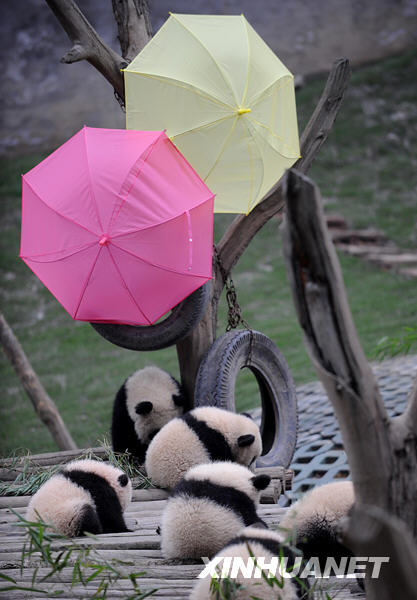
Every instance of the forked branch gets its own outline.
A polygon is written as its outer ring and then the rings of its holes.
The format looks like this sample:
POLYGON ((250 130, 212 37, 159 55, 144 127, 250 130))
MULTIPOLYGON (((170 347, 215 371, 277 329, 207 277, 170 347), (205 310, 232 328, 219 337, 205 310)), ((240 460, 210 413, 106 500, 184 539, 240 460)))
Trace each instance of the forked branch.
POLYGON ((294 170, 290 170, 284 180, 285 217, 284 236, 284 254, 289 281, 299 322, 304 331, 307 349, 319 376, 335 409, 344 444, 348 456, 357 499, 362 503, 373 504, 387 509, 387 490, 392 465, 391 442, 389 432, 389 420, 372 371, 362 350, 353 321, 348 303, 338 258, 326 226, 318 189, 310 179, 294 170))
MULTIPOLYGON (((334 63, 319 101, 301 137, 300 146, 302 156, 294 166, 301 172, 307 172, 321 147, 328 137, 338 113, 350 79, 350 67, 348 59, 340 59, 334 63)), ((282 187, 279 182, 256 207, 246 216, 238 216, 232 223, 217 246, 218 253, 225 272, 229 274, 252 239, 270 218, 282 211, 283 206, 282 187)), ((219 296, 223 288, 222 278, 216 273, 215 295, 219 296)))
MULTIPOLYGON (((246 216, 238 216, 228 228, 216 248, 218 260, 213 262, 213 283, 212 300, 200 324, 183 340, 176 345, 180 366, 181 378, 191 399, 193 395, 195 377, 202 358, 216 337, 218 303, 227 277, 255 235, 271 218, 282 210, 284 204, 280 182, 273 191, 246 216)), ((350 78, 350 69, 348 60, 342 59, 335 62, 330 73, 321 97, 313 114, 301 138, 301 151, 303 156, 297 164, 306 172, 329 134, 337 115, 350 78)))
POLYGON ((118 26, 119 38, 122 47, 123 57, 118 54, 104 42, 89 22, 74 0, 45 0, 66 32, 73 45, 71 49, 62 57, 61 62, 71 63, 87 59, 110 83, 123 103, 125 98, 123 77, 121 70, 143 46, 150 37, 150 24, 146 0, 113 0, 113 5, 118 26))

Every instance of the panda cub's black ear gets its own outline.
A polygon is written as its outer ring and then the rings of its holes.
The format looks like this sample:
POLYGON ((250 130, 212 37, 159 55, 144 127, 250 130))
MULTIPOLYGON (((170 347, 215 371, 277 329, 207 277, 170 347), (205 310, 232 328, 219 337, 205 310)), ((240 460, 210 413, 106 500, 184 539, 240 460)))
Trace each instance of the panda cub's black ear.
POLYGON ((152 411, 153 407, 153 403, 149 401, 143 401, 139 403, 138 403, 135 408, 135 412, 139 415, 146 415, 150 413, 152 411))
POLYGON ((238 413, 241 415, 251 419, 252 421, 253 419, 253 418, 251 414, 247 412, 240 412, 242 413, 238 413))
POLYGON ((185 404, 185 397, 181 394, 173 394, 172 397, 172 399, 174 403, 177 407, 183 407, 185 404))
POLYGON ((172 395, 172 399, 175 405, 175 406, 184 408, 184 409, 189 407, 188 397, 186 393, 183 385, 175 378, 171 375, 171 379, 177 388, 178 393, 172 395))
POLYGON ((263 490, 267 488, 271 480, 270 476, 265 474, 261 474, 253 477, 251 479, 253 486, 259 491, 263 490))
POLYGON ((237 443, 239 448, 250 446, 255 440, 255 436, 251 434, 247 434, 238 437, 237 443))

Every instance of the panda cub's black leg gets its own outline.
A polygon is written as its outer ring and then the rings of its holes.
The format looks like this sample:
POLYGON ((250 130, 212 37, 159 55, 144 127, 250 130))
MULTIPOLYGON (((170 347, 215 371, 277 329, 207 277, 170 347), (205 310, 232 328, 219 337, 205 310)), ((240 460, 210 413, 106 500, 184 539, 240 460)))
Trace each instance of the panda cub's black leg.
POLYGON ((101 533, 113 533, 130 531, 126 526, 123 516, 121 505, 116 493, 106 479, 92 472, 86 472, 81 470, 74 469, 67 471, 63 470, 62 474, 74 483, 88 491, 90 493, 95 505, 97 517, 102 529, 101 533))
POLYGON ((78 522, 75 534, 77 536, 83 535, 87 532, 93 534, 99 534, 103 533, 102 527, 96 511, 91 505, 87 504, 82 507, 81 513, 78 516, 78 522))

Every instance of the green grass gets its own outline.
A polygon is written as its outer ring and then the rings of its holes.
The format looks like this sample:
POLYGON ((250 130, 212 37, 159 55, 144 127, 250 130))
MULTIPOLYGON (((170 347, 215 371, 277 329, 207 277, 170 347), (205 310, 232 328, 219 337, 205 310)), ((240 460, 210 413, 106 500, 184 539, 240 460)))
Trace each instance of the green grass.
MULTIPOLYGON (((360 69, 353 74, 351 86, 333 130, 310 173, 320 187, 326 204, 326 211, 342 213, 354 227, 374 226, 381 229, 401 247, 417 249, 416 201, 417 177, 417 109, 415 83, 417 76, 417 50, 360 69)), ((126 376, 137 368, 154 362, 178 377, 175 347, 153 353, 137 353, 121 349, 105 341, 87 324, 74 322, 17 256, 19 252, 20 210, 20 175, 45 156, 39 155, 1 161, 0 282, 1 307, 45 387, 56 403, 75 440, 80 447, 94 445, 108 433, 114 394, 126 376)), ((271 337, 286 357, 297 384, 316 378, 303 344, 302 335, 296 319, 283 263, 278 220, 272 220, 255 239, 242 258, 233 275, 244 317, 252 327, 271 337)), ((415 324, 417 313, 417 282, 381 270, 357 259, 340 256, 352 313, 366 354, 370 357, 382 336, 398 336, 402 327, 415 324)), ((20 446, 34 452, 53 450, 55 446, 48 432, 36 416, 11 367, 3 355, 0 359, 0 375, 2 384, 0 453, 6 454, 20 446)), ((323 87, 324 77, 308 83, 297 95, 301 129, 310 115, 323 87)), ((248 408, 259 403, 256 383, 252 375, 244 370, 238 379, 236 396, 239 408, 248 408)), ((225 300, 220 306, 219 335, 225 331, 225 300)), ((230 219, 219 215, 216 219, 216 237, 230 219)))

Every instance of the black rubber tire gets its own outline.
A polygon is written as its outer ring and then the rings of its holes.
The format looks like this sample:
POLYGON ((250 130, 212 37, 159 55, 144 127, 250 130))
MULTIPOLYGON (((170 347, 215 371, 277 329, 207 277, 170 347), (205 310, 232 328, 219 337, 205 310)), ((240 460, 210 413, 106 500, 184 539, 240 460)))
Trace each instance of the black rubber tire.
POLYGON ((195 388, 195 406, 215 406, 235 412, 235 384, 238 373, 244 367, 249 368, 255 376, 260 390, 262 406, 261 433, 263 442, 263 454, 256 463, 258 467, 281 466, 288 467, 292 459, 296 444, 298 420, 296 394, 292 377, 284 357, 272 341, 265 335, 256 331, 241 330, 226 333, 215 341, 203 359, 198 371, 195 388))
POLYGON ((156 324, 147 326, 136 326, 106 323, 90 323, 95 330, 107 340, 118 346, 131 350, 142 351, 148 351, 157 350, 168 347, 180 341, 197 325, 204 315, 210 296, 210 290, 211 282, 207 282, 173 308, 168 317, 156 324))

